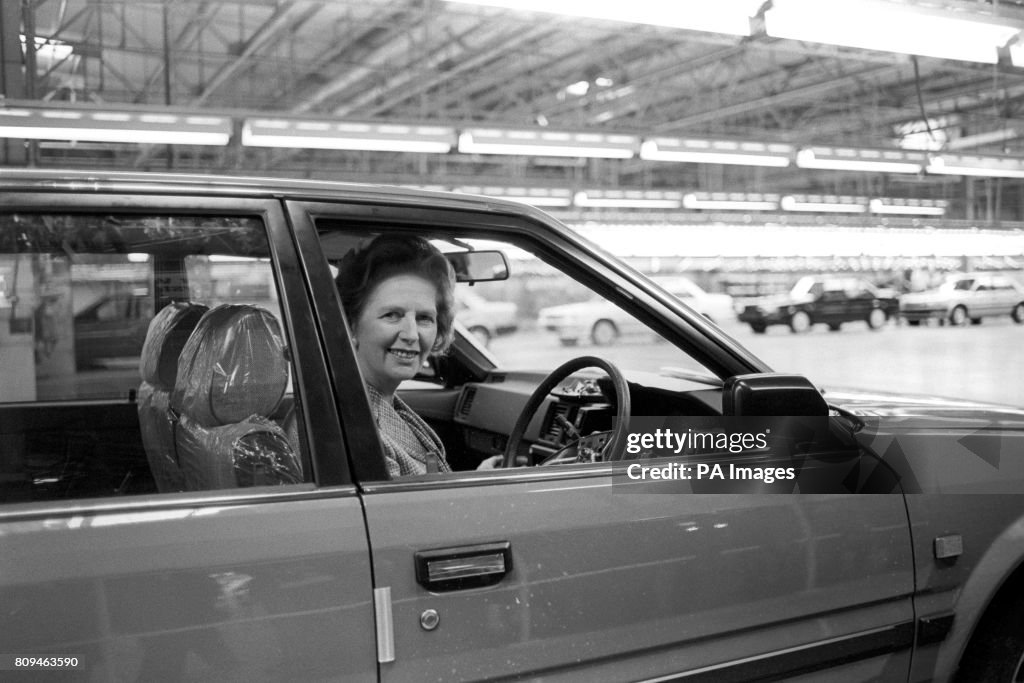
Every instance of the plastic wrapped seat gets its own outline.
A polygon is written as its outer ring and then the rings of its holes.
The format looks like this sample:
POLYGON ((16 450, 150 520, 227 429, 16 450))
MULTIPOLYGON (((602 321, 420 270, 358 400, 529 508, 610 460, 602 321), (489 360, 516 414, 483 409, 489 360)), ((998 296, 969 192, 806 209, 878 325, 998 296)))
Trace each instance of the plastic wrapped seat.
POLYGON ((186 302, 173 302, 162 309, 150 322, 140 359, 141 384, 138 391, 137 406, 142 439, 150 469, 158 490, 163 493, 184 490, 184 481, 175 451, 174 422, 170 412, 170 397, 175 385, 179 355, 208 306, 186 302))
POLYGON ((271 418, 279 408, 288 385, 289 367, 279 322, 271 313, 257 306, 225 304, 211 309, 200 320, 179 357, 176 385, 171 397, 171 409, 177 416, 175 440, 186 490, 211 490, 240 487, 301 483, 303 479, 300 461, 284 430, 271 418))

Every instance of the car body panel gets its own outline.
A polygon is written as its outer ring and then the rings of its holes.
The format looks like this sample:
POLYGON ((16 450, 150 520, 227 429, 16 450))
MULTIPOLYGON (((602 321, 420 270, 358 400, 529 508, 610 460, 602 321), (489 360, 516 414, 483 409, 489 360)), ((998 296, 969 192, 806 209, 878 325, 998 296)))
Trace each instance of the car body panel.
POLYGON ((0 555, 0 592, 4 597, 0 620, 5 649, 19 653, 56 653, 79 656, 90 677, 99 680, 210 679, 244 674, 252 680, 279 680, 282 673, 307 678, 372 680, 376 677, 368 552, 359 501, 350 491, 332 499, 292 494, 291 500, 251 499, 177 500, 173 507, 129 505, 116 509, 91 506, 39 514, 27 506, 6 506, 0 519, 4 550, 0 555))
POLYGON ((916 322, 932 319, 950 320, 955 308, 963 307, 965 320, 1011 314, 1016 306, 1024 303, 1024 286, 1007 276, 985 273, 970 273, 949 276, 943 284, 934 289, 903 295, 900 306, 900 316, 907 321, 916 322))
MULTIPOLYGON (((512 675, 584 680, 606 677, 605 663, 591 662, 588 653, 601 652, 619 679, 692 672, 711 666, 735 667, 746 657, 778 655, 786 649, 911 621, 912 566, 904 508, 899 496, 683 496, 616 492, 610 478, 584 471, 574 475, 437 491, 395 490, 383 485, 365 497, 377 582, 390 587, 394 609, 396 661, 381 666, 382 680, 466 680, 512 675), (502 541, 511 543, 514 568, 494 586, 438 593, 424 591, 411 571, 415 552, 502 541), (421 628, 419 616, 427 608, 438 611, 441 626, 431 632, 421 628)), ((883 654, 875 664, 884 671, 906 676, 906 651, 883 654)))

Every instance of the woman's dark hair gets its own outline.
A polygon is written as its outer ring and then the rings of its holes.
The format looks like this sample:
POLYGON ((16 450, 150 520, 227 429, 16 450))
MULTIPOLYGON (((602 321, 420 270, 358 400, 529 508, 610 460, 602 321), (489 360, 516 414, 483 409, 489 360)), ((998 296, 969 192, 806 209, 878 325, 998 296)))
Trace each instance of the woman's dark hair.
POLYGON ((437 336, 432 351, 436 353, 446 351, 453 338, 455 273, 448 261, 438 249, 419 236, 404 234, 381 234, 370 241, 349 251, 338 264, 339 270, 335 280, 349 324, 355 326, 372 291, 382 282, 394 276, 410 274, 421 277, 433 284, 437 292, 437 336))

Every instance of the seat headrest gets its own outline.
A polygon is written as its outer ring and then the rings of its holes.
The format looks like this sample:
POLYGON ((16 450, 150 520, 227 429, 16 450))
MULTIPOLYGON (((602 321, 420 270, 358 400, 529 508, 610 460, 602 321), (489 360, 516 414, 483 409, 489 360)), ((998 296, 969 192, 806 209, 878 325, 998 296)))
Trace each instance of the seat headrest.
POLYGON ((206 428, 240 422, 253 415, 270 416, 281 402, 288 383, 289 367, 279 322, 271 313, 257 306, 224 304, 209 310, 202 318, 183 349, 178 362, 177 379, 170 406, 181 415, 188 415, 206 428))
POLYGON ((173 302, 162 308, 150 323, 140 357, 140 375, 142 380, 168 391, 172 390, 175 384, 179 357, 189 337, 204 313, 209 310, 206 305, 187 302, 173 302))

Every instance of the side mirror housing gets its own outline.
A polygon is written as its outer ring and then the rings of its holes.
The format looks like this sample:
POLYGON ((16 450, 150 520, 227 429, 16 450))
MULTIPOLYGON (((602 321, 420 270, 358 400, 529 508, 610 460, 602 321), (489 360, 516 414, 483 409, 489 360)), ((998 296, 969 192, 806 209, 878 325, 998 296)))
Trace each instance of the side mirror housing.
POLYGON ((806 378, 801 375, 776 373, 760 373, 729 377, 723 384, 723 414, 727 416, 811 416, 828 417, 829 408, 820 391, 806 378))

